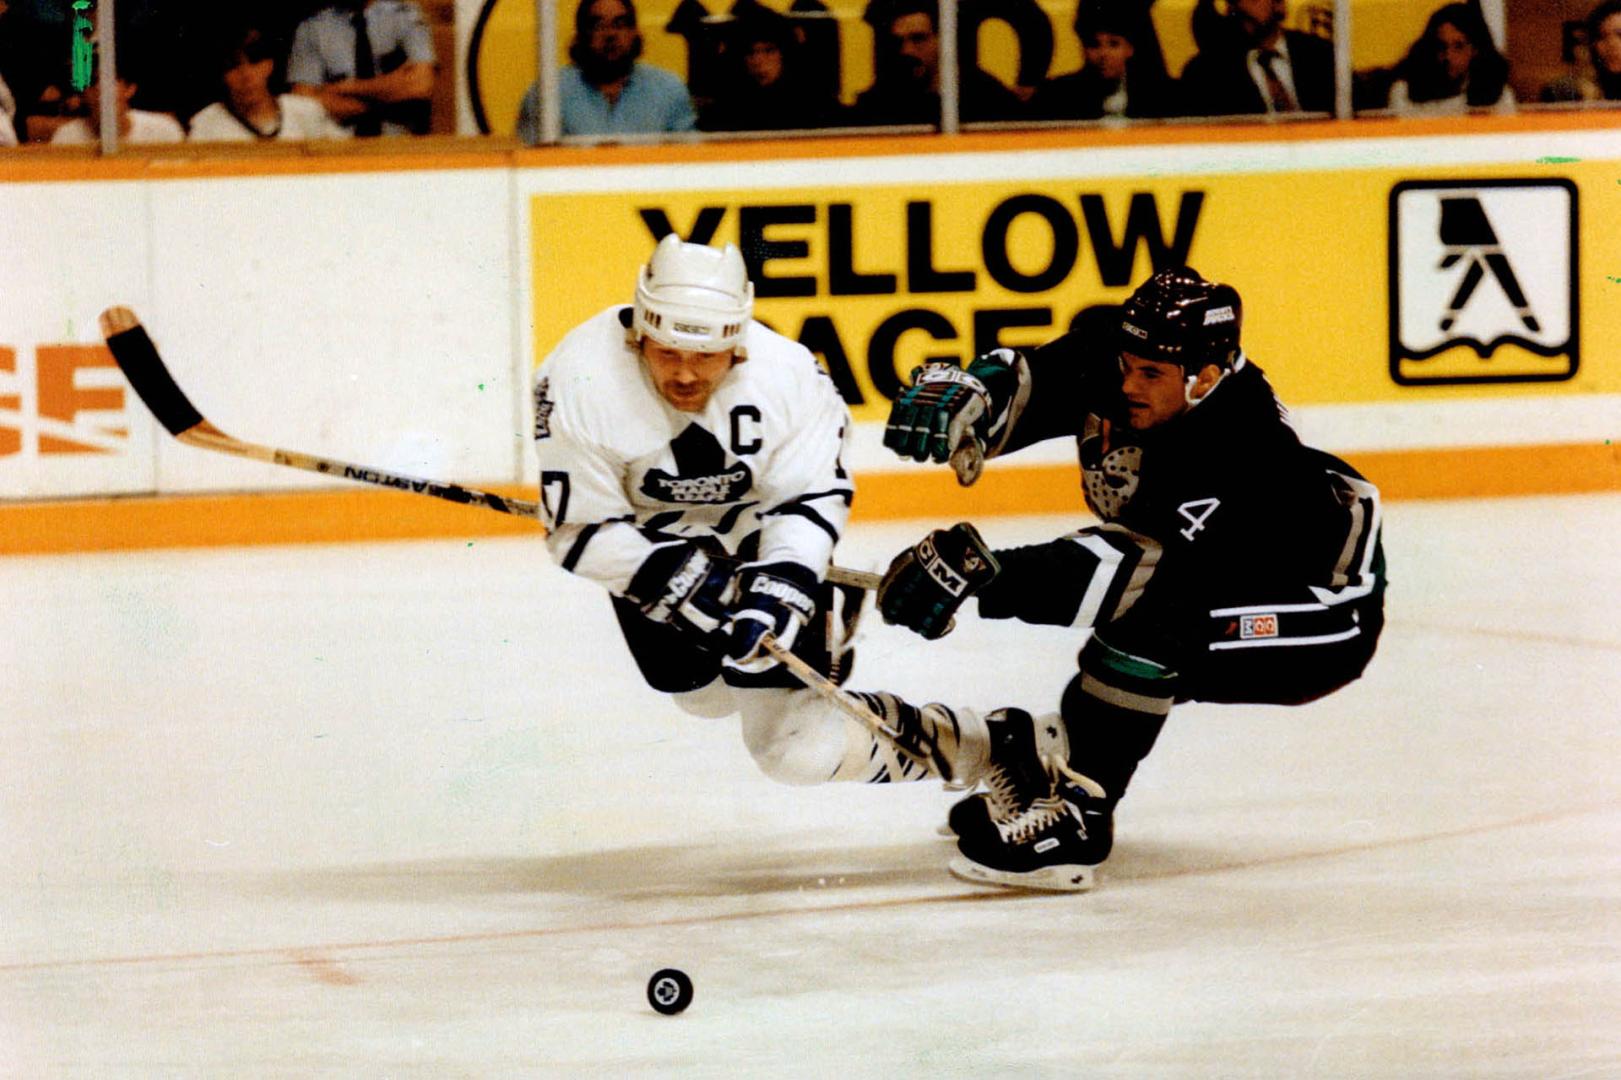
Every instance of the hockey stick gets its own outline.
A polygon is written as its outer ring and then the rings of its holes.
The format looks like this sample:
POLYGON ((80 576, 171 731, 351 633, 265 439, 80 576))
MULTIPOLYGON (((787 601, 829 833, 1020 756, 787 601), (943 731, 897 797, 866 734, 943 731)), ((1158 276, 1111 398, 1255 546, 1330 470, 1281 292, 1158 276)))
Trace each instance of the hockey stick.
MULTIPOLYGON (((116 363, 150 412, 177 440, 195 447, 426 496, 539 521, 539 503, 455 484, 429 480, 314 455, 237 440, 208 421, 179 388, 135 313, 125 306, 108 308, 100 317, 101 330, 116 363)), ((827 581, 872 590, 881 582, 881 575, 830 565, 827 581)))
POLYGON ((763 648, 801 680, 807 688, 868 728, 890 748, 934 774, 938 774, 940 768, 925 755, 902 744, 900 733, 863 703, 844 691, 810 664, 780 644, 772 634, 768 633, 760 638, 763 648))

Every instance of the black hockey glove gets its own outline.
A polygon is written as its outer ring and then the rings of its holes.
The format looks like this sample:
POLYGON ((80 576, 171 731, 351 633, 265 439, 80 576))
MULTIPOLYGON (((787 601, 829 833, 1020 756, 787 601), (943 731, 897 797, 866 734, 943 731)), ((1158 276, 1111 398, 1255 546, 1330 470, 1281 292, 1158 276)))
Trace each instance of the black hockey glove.
POLYGON ((950 361, 934 362, 913 370, 913 383, 893 403, 884 436, 884 445, 899 455, 921 461, 950 462, 964 487, 976 481, 985 457, 999 451, 1028 391, 1028 366, 1021 353, 1003 347, 976 358, 965 371, 950 361))
POLYGON ((689 542, 656 549, 637 570, 625 593, 626 597, 638 605, 643 615, 652 621, 672 626, 703 640, 711 650, 720 651, 725 648, 727 611, 735 594, 736 563, 707 551, 698 544, 689 542))
POLYGON ((767 671, 781 663, 762 647, 761 638, 769 631, 784 648, 791 648, 798 632, 815 615, 818 584, 814 573, 804 566, 785 562, 745 567, 738 576, 738 593, 731 611, 727 654, 722 666, 753 675, 767 671))
POLYGON ((886 622, 902 625, 932 640, 944 636, 954 626, 954 613, 968 597, 987 585, 1001 569, 997 561, 971 523, 960 523, 947 530, 935 530, 917 544, 897 555, 886 572, 877 591, 877 605, 886 622))

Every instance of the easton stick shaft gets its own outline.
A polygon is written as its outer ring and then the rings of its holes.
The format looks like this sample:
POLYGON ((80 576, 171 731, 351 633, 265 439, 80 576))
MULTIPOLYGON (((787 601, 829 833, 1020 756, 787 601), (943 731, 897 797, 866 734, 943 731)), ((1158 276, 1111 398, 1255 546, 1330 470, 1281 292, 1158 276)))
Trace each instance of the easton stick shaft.
MULTIPOLYGON (((539 503, 461 485, 425 479, 292 450, 247 442, 231 436, 207 420, 178 386, 138 317, 128 307, 114 306, 101 313, 100 326, 107 345, 124 376, 159 423, 178 440, 194 447, 426 496, 530 519, 540 524, 539 503)), ((830 582, 874 590, 882 579, 878 574, 830 565, 826 577, 830 582)))

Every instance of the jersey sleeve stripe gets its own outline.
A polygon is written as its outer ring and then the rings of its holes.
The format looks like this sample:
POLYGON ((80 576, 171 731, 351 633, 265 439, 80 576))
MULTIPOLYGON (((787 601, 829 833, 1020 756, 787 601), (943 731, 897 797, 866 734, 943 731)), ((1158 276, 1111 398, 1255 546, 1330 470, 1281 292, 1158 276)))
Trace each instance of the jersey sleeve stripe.
POLYGON ((583 527, 568 551, 562 563, 562 568, 567 571, 573 572, 583 556, 588 545, 597 532, 601 527, 602 523, 593 523, 583 527))
POLYGON ((808 503, 824 498, 837 497, 846 505, 851 505, 853 501, 853 488, 848 486, 804 494, 789 500, 764 513, 775 513, 789 506, 808 503))
POLYGON ((1157 565, 1160 549, 1158 543, 1116 525, 1107 524, 1073 534, 1067 538, 1097 560, 1071 626, 1084 627, 1112 621, 1132 606, 1145 588, 1157 565))
POLYGON ((1085 591, 1080 599, 1071 626, 1088 627, 1096 625, 1107 595, 1119 574, 1125 556, 1098 535, 1079 534, 1068 538, 1091 555, 1094 561, 1085 591))
POLYGON ((835 543, 840 539, 840 532, 827 519, 809 507, 796 502, 782 505, 762 514, 762 518, 768 516, 793 516, 802 518, 812 523, 827 533, 835 543))
POLYGON ((736 504, 725 513, 715 527, 715 532, 722 535, 729 534, 735 526, 738 519, 742 513, 758 504, 752 501, 747 501, 736 504))

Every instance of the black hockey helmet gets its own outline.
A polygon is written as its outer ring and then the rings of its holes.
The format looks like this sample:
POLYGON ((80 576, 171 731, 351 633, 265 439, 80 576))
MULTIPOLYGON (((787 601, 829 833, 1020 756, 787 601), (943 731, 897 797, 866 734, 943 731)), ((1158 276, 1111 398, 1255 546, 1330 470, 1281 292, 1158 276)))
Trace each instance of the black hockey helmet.
POLYGON ((1177 364, 1191 375, 1210 362, 1231 370, 1238 354, 1242 316, 1241 300, 1235 287, 1206 280, 1189 266, 1160 270, 1137 288, 1123 306, 1120 327, 1120 349, 1153 361, 1177 364))

